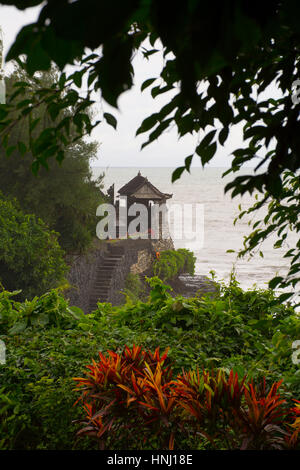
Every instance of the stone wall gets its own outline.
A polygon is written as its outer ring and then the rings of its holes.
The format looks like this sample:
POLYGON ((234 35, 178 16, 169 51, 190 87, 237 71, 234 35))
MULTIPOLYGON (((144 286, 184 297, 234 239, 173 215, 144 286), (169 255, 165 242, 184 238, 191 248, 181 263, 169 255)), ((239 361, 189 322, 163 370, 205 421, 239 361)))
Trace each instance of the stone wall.
POLYGON ((156 251, 173 250, 175 249, 174 246, 173 240, 170 238, 166 239, 156 240, 152 240, 152 245, 154 250, 156 251))
POLYGON ((144 272, 148 270, 151 266, 153 262, 153 254, 148 251, 150 250, 145 249, 144 250, 138 251, 137 254, 137 262, 131 265, 130 270, 131 273, 135 274, 139 274, 144 272))
POLYGON ((98 264, 101 264, 108 252, 107 244, 103 243, 94 245, 90 251, 86 254, 72 257, 67 260, 71 267, 67 278, 70 285, 71 286, 69 290, 65 292, 65 296, 69 301, 70 305, 75 305, 81 308, 84 312, 88 312, 90 295, 98 264))
POLYGON ((121 304, 125 298, 121 292, 125 285, 126 278, 130 272, 135 274, 139 274, 148 270, 155 259, 155 252, 174 248, 172 239, 164 240, 146 240, 120 240, 114 243, 110 242, 95 243, 95 244, 88 254, 76 257, 69 260, 71 267, 68 277, 68 280, 72 287, 65 294, 71 305, 75 305, 81 308, 84 312, 89 313, 89 300, 94 284, 97 266, 99 266, 110 253, 117 249, 122 252, 122 258, 115 268, 114 274, 109 293, 108 301, 115 305, 121 304))
POLYGON ((130 248, 132 249, 125 250, 122 260, 117 266, 115 270, 109 293, 109 297, 108 301, 112 303, 112 305, 118 305, 124 302, 124 295, 121 293, 124 288, 126 279, 130 271, 132 265, 136 264, 138 257, 138 252, 134 248, 130 248))
POLYGON ((124 251, 122 261, 117 266, 114 273, 113 281, 111 285, 109 296, 109 300, 114 306, 124 302, 124 295, 121 293, 125 286, 126 279, 129 273, 133 272, 131 267, 135 267, 135 272, 142 272, 152 265, 155 255, 152 244, 150 240, 141 240, 123 240, 118 242, 118 247, 123 247, 124 251))
POLYGON ((139 274, 144 272, 148 270, 151 266, 155 258, 155 252, 160 251, 168 250, 170 249, 174 249, 172 238, 167 240, 156 240, 158 241, 152 240, 149 244, 149 246, 147 246, 143 249, 137 252, 137 262, 130 267, 130 272, 134 274, 139 274))

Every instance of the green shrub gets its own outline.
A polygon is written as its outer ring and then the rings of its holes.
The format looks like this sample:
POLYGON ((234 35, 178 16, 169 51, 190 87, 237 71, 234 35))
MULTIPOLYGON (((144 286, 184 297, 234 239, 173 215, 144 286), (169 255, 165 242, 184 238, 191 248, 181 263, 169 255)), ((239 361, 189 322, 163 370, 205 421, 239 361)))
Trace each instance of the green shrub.
POLYGON ((177 250, 166 250, 161 252, 159 259, 154 262, 153 269, 154 275, 159 277, 163 280, 170 280, 183 273, 188 273, 193 276, 195 269, 195 264, 196 258, 193 253, 189 250, 185 249, 179 249, 177 250))
POLYGON ((145 287, 143 282, 138 274, 129 273, 126 278, 125 281, 125 286, 123 290, 123 294, 124 294, 127 302, 136 302, 139 300, 144 298, 145 294, 145 287))
MULTIPOLYGON (((82 372, 83 358, 87 361, 90 356, 96 355, 101 343, 96 336, 98 329, 92 320, 76 307, 70 307, 61 295, 56 291, 52 291, 40 297, 23 303, 15 302, 11 296, 5 292, 0 295, 0 339, 6 344, 6 364, 0 365, 0 382, 3 389, 0 395, 0 448, 11 449, 72 449, 75 444, 74 434, 76 429, 71 421, 80 417, 78 411, 73 407, 76 397, 73 391, 74 386, 72 378, 82 372)), ((79 442, 83 448, 85 442, 79 442)))

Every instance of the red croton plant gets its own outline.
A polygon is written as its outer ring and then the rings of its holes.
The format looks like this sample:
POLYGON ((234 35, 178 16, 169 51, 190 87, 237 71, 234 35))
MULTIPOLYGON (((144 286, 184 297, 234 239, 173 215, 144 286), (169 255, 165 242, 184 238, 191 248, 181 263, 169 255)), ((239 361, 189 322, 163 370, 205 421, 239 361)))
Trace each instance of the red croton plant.
POLYGON ((115 449, 117 440, 119 448, 136 449, 150 448, 171 449, 193 443, 195 448, 209 440, 209 448, 228 449, 279 449, 294 448, 299 444, 300 424, 300 402, 294 407, 288 407, 278 390, 282 382, 276 382, 267 388, 265 379, 258 385, 246 381, 246 377, 240 378, 232 370, 228 376, 223 370, 211 371, 184 371, 174 379, 166 351, 160 355, 159 348, 153 353, 135 345, 131 348, 126 346, 120 354, 110 350, 105 354, 99 353, 99 362, 93 361, 84 378, 73 378, 77 383, 76 390, 82 392, 76 403, 83 407, 86 417, 81 423, 83 427, 78 431, 78 436, 90 436, 98 441, 100 449, 108 448, 112 444, 115 449))

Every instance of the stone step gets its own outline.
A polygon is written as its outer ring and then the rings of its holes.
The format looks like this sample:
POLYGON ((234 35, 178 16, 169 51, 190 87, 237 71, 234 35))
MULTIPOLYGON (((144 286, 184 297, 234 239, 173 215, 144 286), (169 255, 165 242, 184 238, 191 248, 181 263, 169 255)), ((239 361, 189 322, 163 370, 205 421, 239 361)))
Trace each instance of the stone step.
POLYGON ((124 256, 124 251, 122 252, 111 252, 106 254, 106 258, 120 258, 124 256))
POLYGON ((98 280, 107 279, 112 279, 113 276, 112 273, 101 273, 99 274, 97 275, 99 276, 95 276, 95 282, 99 281, 97 280, 100 279, 98 280))
POLYGON ((101 295, 96 297, 96 298, 90 300, 90 304, 92 304, 97 305, 95 304, 99 301, 103 301, 103 299, 107 299, 107 294, 101 294, 101 295))
POLYGON ((110 288, 108 287, 103 287, 96 289, 95 291, 95 288, 91 294, 91 296, 94 296, 95 297, 99 295, 102 295, 103 293, 108 294, 110 290, 110 288))
POLYGON ((90 304, 90 311, 91 311, 97 308, 97 302, 104 302, 108 299, 105 297, 101 298, 97 299, 98 300, 90 304))
POLYGON ((104 283, 102 284, 103 283, 96 285, 93 287, 91 292, 97 294, 103 290, 108 291, 110 289, 111 285, 110 283, 104 283))
POLYGON ((102 264, 98 266, 96 270, 94 282, 93 289, 90 295, 89 303, 90 307, 90 311, 94 310, 97 306, 97 302, 103 302, 107 301, 111 284, 112 277, 117 266, 124 256, 124 248, 118 247, 112 247, 109 255, 103 260, 102 264))
POLYGON ((124 247, 111 247, 110 250, 111 255, 113 256, 117 255, 121 255, 124 254, 124 247))
POLYGON ((97 277, 99 275, 105 276, 104 275, 112 274, 111 275, 113 274, 115 270, 113 269, 107 269, 105 270, 101 270, 100 272, 100 270, 95 273, 97 277))
POLYGON ((109 289, 107 288, 100 288, 102 289, 94 290, 92 291, 91 296, 92 297, 94 298, 104 293, 108 293, 109 291, 109 289))
POLYGON ((110 290, 110 286, 102 286, 96 289, 93 289, 92 294, 91 292, 91 296, 95 296, 94 297, 101 294, 103 292, 108 292, 110 290))

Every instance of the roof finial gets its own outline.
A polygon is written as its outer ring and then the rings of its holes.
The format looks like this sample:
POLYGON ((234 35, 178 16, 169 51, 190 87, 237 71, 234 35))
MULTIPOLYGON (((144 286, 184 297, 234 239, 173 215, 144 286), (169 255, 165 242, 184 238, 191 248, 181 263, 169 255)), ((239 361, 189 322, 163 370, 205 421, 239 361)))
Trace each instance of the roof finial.
POLYGON ((141 172, 139 170, 138 175, 139 176, 141 176, 141 172))

